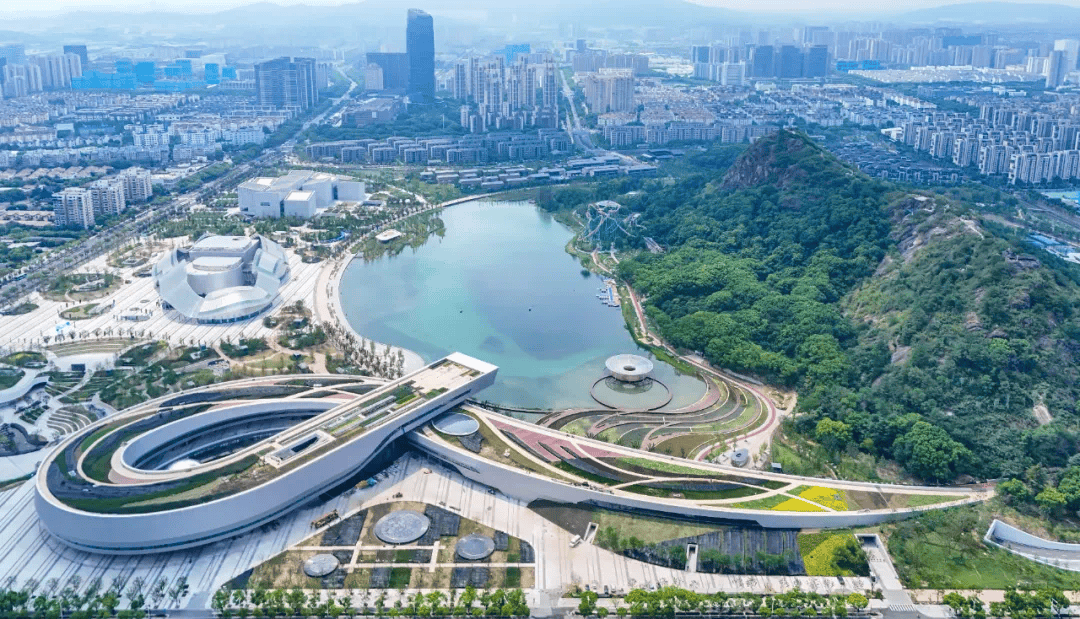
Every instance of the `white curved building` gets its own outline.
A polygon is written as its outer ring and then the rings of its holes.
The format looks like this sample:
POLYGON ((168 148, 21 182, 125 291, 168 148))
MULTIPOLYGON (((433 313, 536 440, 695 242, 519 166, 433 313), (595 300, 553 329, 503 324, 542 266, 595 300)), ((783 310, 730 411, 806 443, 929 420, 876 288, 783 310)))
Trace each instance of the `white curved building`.
POLYGON ((55 537, 76 549, 113 554, 140 554, 171 551, 211 543, 247 532, 274 520, 334 488, 355 484, 363 469, 406 434, 456 406, 494 382, 497 367, 456 352, 392 383, 358 376, 290 376, 250 379, 173 394, 148 402, 102 420, 68 437, 43 461, 35 479, 35 507, 42 524, 55 537))
POLYGON ((189 248, 180 248, 168 252, 154 267, 155 285, 164 303, 186 317, 202 323, 227 323, 246 319, 258 314, 271 306, 278 291, 289 275, 288 260, 283 248, 262 236, 251 237, 205 236, 189 248))

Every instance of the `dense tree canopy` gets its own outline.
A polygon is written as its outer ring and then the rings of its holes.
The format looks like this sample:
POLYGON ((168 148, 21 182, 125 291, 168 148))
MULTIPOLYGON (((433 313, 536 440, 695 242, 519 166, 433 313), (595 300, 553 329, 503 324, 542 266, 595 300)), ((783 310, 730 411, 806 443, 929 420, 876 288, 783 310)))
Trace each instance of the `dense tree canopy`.
POLYGON ((835 160, 803 135, 783 132, 755 143, 728 169, 722 167, 730 158, 715 151, 687 158, 674 178, 617 182, 553 191, 541 197, 541 205, 552 210, 576 207, 598 199, 615 199, 637 214, 644 233, 617 242, 642 247, 647 235, 667 249, 663 254, 642 253, 619 264, 619 273, 644 296, 647 315, 670 344, 701 353, 714 364, 800 389, 798 429, 836 453, 853 449, 896 459, 912 474, 930 481, 949 481, 966 472, 981 477, 1019 475, 1033 465, 1061 468, 1080 447, 1077 418, 1080 341, 1080 269, 1042 253, 1036 261, 1016 259, 1027 250, 1023 238, 979 223, 976 205, 956 196, 913 192, 869 178, 835 160), (1039 405, 1051 410, 1053 422, 1039 426, 1032 411, 1039 405))

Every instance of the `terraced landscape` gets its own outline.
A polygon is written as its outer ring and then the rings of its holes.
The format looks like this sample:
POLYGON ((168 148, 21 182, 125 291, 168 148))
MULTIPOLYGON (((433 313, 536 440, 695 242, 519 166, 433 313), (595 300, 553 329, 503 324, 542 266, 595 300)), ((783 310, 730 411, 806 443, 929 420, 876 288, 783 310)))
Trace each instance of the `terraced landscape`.
POLYGON ((761 428, 769 419, 769 405, 759 396, 738 383, 701 372, 698 376, 709 386, 705 395, 694 404, 673 410, 621 410, 611 409, 559 411, 546 415, 539 420, 540 425, 621 445, 692 459, 708 457, 725 448, 728 442, 761 428))
POLYGON ((46 426, 54 430, 63 435, 69 434, 93 423, 99 417, 92 412, 81 406, 65 406, 52 412, 45 421, 46 426))
POLYGON ((609 447, 602 442, 534 425, 469 406, 461 411, 480 422, 474 437, 450 437, 428 428, 428 434, 502 464, 611 493, 625 493, 638 496, 694 502, 701 506, 755 511, 839 513, 891 512, 966 502, 980 498, 976 493, 939 492, 928 488, 866 484, 780 475, 687 461, 620 446, 609 447))

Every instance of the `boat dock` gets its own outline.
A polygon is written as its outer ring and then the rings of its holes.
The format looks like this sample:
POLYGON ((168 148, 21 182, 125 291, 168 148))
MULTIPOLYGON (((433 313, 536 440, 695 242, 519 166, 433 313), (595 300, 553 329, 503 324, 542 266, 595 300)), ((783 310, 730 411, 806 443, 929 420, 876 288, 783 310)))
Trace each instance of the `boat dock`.
POLYGON ((621 303, 614 280, 605 280, 605 286, 598 289, 597 298, 601 300, 602 303, 610 307, 620 307, 621 303))

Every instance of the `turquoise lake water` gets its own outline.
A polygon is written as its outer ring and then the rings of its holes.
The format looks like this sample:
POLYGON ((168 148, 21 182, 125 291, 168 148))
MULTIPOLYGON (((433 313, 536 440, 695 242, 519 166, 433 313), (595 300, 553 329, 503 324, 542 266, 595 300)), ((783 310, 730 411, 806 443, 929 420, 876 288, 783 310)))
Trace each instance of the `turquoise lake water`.
MULTIPOLYGON (((629 335, 620 310, 604 305, 596 296, 604 281, 595 275, 582 276, 580 262, 564 250, 574 233, 530 203, 478 201, 451 206, 441 213, 446 229, 444 237, 432 236, 423 246, 369 262, 354 260, 342 276, 342 307, 355 331, 377 341, 412 349, 429 362, 456 350, 499 366, 497 383, 479 394, 479 399, 509 406, 553 409, 594 405, 588 390, 604 373, 604 360, 611 355, 630 352, 644 354, 629 335)), ((670 408, 694 402, 704 393, 705 385, 695 377, 680 375, 672 366, 655 360, 654 376, 674 391, 670 408)))

